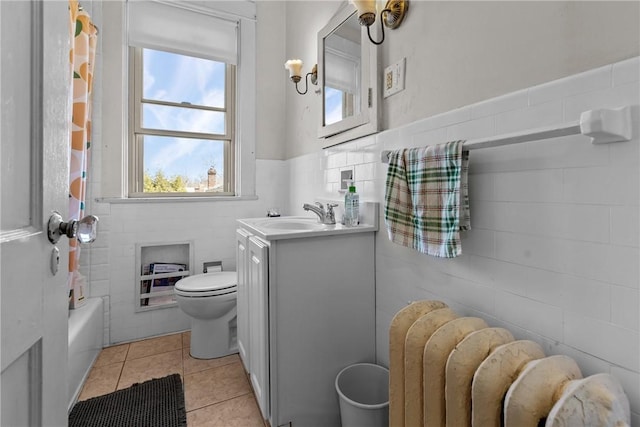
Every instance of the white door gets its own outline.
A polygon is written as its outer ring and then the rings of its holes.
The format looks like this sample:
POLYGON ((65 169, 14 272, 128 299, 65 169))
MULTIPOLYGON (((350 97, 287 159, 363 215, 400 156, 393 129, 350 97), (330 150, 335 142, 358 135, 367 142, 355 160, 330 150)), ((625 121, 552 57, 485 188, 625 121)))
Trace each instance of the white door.
POLYGON ((68 298, 67 281, 68 241, 64 237, 57 244, 60 256, 58 274, 52 273, 51 262, 55 263, 54 245, 47 239, 47 223, 52 210, 58 210, 66 220, 68 212, 69 134, 70 115, 69 110, 69 14, 67 1, 0 1, 0 93, 1 97, 0 148, 1 173, 0 236, 0 299, 1 333, 0 358, 1 362, 0 385, 1 391, 0 426, 63 426, 67 424, 67 315, 68 298))

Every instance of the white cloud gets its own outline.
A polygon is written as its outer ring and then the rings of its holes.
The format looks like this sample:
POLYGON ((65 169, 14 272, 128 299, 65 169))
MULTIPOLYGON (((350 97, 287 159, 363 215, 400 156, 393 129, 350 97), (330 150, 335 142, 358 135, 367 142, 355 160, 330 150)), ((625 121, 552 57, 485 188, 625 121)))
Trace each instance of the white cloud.
POLYGON ((151 74, 147 68, 144 68, 143 83, 144 81, 143 93, 146 93, 155 83, 155 77, 151 74))

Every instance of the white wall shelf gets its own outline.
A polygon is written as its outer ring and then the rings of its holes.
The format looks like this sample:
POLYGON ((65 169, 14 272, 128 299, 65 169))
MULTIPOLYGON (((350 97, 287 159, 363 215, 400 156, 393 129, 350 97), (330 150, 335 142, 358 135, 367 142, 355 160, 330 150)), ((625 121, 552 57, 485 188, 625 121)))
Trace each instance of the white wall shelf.
POLYGON ((182 278, 190 275, 193 264, 192 242, 176 242, 174 243, 160 243, 138 244, 136 248, 136 263, 137 269, 135 287, 135 311, 140 312, 169 307, 173 307, 177 305, 174 294, 174 284, 182 278))

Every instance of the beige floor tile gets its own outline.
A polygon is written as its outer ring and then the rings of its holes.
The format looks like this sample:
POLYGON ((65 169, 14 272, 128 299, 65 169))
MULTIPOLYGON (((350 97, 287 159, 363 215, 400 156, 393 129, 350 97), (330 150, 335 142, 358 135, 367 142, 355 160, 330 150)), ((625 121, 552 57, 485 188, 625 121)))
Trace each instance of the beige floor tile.
POLYGON ((209 369, 184 376, 185 397, 186 405, 188 411, 200 408, 236 397, 251 393, 251 389, 248 382, 245 374, 240 362, 236 362, 216 368, 209 369))
POLYGON ((240 361, 239 355, 235 354, 223 357, 212 359, 197 359, 190 356, 189 352, 189 348, 183 348, 183 359, 184 373, 185 375, 196 372, 230 364, 236 362, 240 361))
POLYGON ((182 334, 181 333, 153 338, 131 343, 127 356, 127 360, 137 359, 148 356, 167 352, 180 349, 182 348, 182 334))
POLYGON ((155 378, 160 378, 175 373, 183 375, 182 353, 182 349, 181 349, 136 359, 126 360, 122 371, 121 378, 116 389, 122 389, 130 386, 135 383, 146 381, 155 378))
POLYGON ((189 427, 264 427, 264 423, 261 416, 258 406, 252 394, 248 394, 196 410, 187 413, 187 423, 189 427))
POLYGON ((102 366, 93 367, 83 387, 78 400, 84 400, 109 393, 115 391, 119 380, 121 371, 123 367, 123 362, 116 363, 102 366))
POLYGON ((190 338, 190 331, 167 336, 154 338, 133 343, 114 346, 103 349, 83 387, 79 400, 84 400, 128 387, 135 383, 176 373, 182 374, 183 379, 189 427, 209 426, 240 427, 258 427, 269 426, 262 419, 250 386, 247 375, 237 354, 215 359, 203 360, 193 358, 189 356, 190 338))
POLYGON ((119 362, 124 362, 129 348, 129 344, 124 344, 105 348, 101 351, 96 360, 94 366, 97 367, 103 366, 119 362))
POLYGON ((182 339, 183 345, 182 343, 183 348, 190 348, 190 344, 191 332, 189 331, 182 333, 182 339))

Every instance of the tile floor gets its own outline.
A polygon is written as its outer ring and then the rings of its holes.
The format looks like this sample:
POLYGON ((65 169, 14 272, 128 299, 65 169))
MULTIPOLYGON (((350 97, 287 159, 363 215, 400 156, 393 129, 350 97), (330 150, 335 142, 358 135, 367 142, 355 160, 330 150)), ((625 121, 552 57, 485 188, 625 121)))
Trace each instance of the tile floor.
POLYGON ((176 373, 182 376, 187 414, 188 427, 264 427, 269 425, 262 418, 246 373, 237 354, 216 359, 206 360, 193 359, 189 354, 190 332, 184 332, 105 348, 99 355, 82 389, 79 400, 84 400, 128 387, 135 383, 176 373))

